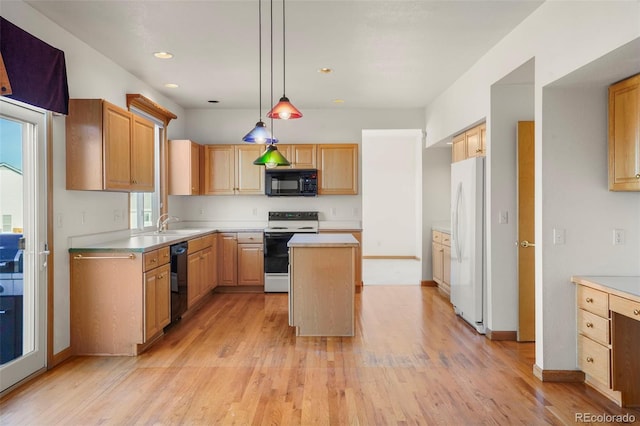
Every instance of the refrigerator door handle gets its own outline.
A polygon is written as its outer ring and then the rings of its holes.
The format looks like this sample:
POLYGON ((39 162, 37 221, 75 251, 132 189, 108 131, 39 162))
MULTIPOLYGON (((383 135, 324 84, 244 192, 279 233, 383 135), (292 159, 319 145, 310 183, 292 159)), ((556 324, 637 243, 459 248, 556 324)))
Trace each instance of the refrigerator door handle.
POLYGON ((453 232, 452 239, 455 247, 456 253, 456 259, 458 263, 462 263, 459 235, 459 222, 460 208, 462 192, 462 184, 460 181, 458 184, 455 201, 455 205, 453 213, 454 214, 453 223, 453 232))

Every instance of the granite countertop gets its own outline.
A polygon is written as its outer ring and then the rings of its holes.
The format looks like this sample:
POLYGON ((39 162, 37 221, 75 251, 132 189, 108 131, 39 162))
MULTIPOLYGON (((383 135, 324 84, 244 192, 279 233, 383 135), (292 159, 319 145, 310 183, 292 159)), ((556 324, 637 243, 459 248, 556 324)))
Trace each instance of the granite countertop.
POLYGON ((356 247, 360 244, 352 235, 344 233, 323 233, 319 234, 302 233, 298 234, 294 234, 288 243, 288 247, 346 247, 351 246, 356 247))
POLYGON ((605 291, 614 290, 614 292, 618 292, 638 297, 640 297, 640 276, 572 276, 571 281, 575 283, 601 289, 605 291))
POLYGON ((206 229, 207 228, 195 229, 184 228, 182 229, 171 229, 162 233, 151 232, 131 235, 125 237, 121 236, 115 239, 105 241, 88 243, 75 245, 69 249, 69 253, 86 252, 148 252, 168 245, 175 244, 218 232, 262 232, 263 228, 254 228, 248 229, 242 228, 206 229))

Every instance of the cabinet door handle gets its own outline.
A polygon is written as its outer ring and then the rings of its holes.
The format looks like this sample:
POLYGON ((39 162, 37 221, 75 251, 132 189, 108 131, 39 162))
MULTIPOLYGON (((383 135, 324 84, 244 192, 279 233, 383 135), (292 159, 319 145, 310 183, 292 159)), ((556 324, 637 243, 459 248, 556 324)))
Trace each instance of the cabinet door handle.
POLYGON ((157 259, 153 258, 155 259, 151 259, 150 262, 151 263, 156 263, 157 261, 157 259))
POLYGON ((587 322, 586 325, 587 328, 593 328, 593 323, 589 322, 587 322))
POLYGON ((163 274, 159 274, 157 278, 160 279, 162 279, 166 276, 163 274))
POLYGON ((587 303, 593 303, 593 298, 589 297, 588 297, 585 299, 587 303))
POLYGON ((594 361, 594 359, 592 357, 588 356, 587 355, 586 360, 589 363, 593 363, 594 361))
POLYGON ((639 173, 635 175, 635 178, 639 180, 640 180, 640 173, 639 173))
POLYGON ((635 314, 633 315, 640 315, 640 309, 634 309, 633 313, 635 314))

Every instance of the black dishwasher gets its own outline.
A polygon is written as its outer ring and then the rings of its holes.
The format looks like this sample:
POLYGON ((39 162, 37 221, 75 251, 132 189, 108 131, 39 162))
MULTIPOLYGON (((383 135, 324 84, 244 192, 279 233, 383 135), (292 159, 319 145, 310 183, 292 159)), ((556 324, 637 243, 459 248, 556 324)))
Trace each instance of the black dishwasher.
POLYGON ((182 243, 176 244, 170 246, 171 264, 171 322, 172 324, 181 318, 181 316, 187 309, 187 291, 188 245, 187 241, 182 243))

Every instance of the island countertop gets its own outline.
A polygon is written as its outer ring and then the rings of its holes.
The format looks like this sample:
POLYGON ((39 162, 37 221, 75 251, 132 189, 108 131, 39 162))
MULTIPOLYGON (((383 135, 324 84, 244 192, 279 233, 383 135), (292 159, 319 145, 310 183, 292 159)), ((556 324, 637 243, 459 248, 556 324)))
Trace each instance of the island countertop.
POLYGON ((357 239, 350 234, 340 233, 322 233, 318 234, 312 233, 297 233, 288 241, 288 247, 347 247, 352 246, 356 247, 359 246, 357 239))

